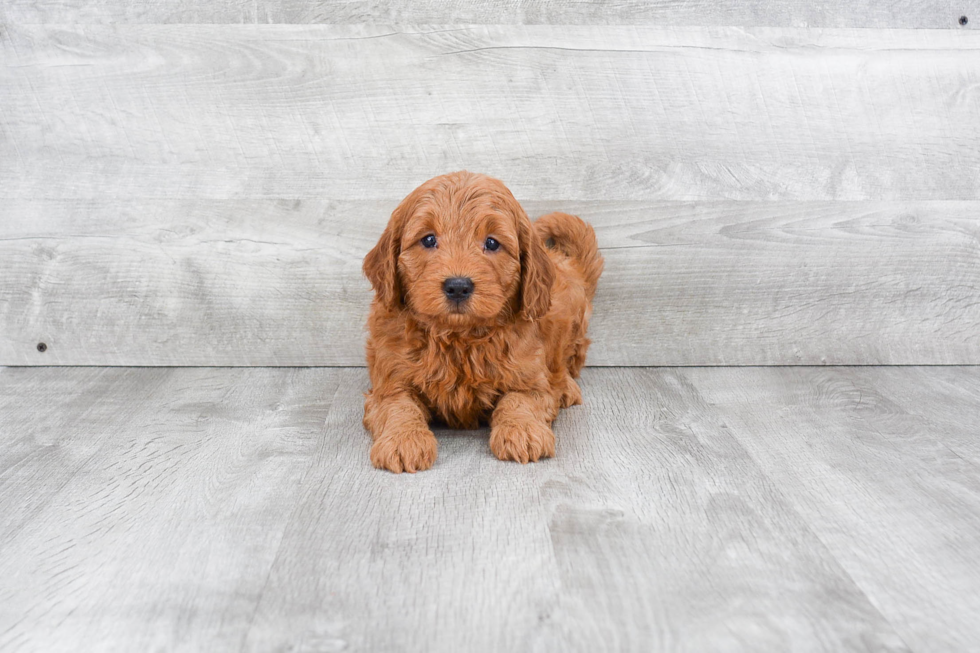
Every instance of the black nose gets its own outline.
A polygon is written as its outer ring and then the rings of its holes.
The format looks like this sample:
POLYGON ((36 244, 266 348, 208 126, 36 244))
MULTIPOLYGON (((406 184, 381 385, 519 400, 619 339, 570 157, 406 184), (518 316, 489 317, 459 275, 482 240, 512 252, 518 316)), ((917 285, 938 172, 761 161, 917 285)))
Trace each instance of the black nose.
POLYGON ((473 282, 470 278, 464 277, 453 277, 445 280, 443 286, 444 292, 448 299, 457 302, 461 302, 467 299, 472 295, 474 288, 473 282))

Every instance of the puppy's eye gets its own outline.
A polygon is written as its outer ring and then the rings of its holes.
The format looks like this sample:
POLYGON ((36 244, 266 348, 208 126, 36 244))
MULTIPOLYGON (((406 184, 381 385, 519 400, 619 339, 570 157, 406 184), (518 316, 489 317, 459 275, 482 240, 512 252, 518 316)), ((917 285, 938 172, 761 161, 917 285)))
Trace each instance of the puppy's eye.
POLYGON ((486 250, 491 251, 495 251, 500 248, 500 243, 495 239, 491 237, 488 237, 485 242, 484 246, 486 250))
POLYGON ((432 248, 436 246, 437 243, 435 235, 430 234, 423 237, 420 241, 423 247, 428 248, 432 248))

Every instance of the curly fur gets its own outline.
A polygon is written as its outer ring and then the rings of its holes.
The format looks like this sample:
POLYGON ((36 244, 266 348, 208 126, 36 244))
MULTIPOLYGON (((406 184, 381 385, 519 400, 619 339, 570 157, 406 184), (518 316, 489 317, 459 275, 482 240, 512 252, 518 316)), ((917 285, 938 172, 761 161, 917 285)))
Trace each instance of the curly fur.
POLYGON ((490 448, 497 458, 525 463, 554 455, 554 436, 550 425, 560 409, 583 401, 576 381, 590 342, 586 336, 591 305, 603 264, 592 227, 573 215, 552 212, 532 223, 502 181, 464 171, 440 176, 423 183, 399 204, 375 247, 365 256, 363 268, 375 291, 368 321, 367 360, 372 387, 365 395, 364 425, 374 436, 370 457, 374 466, 395 472, 427 470, 436 460, 437 442, 427 424, 435 418, 455 428, 477 428, 482 422, 491 424, 490 448), (474 281, 474 294, 459 308, 447 299, 442 289, 446 278, 465 275, 474 281), (437 237, 438 247, 424 248, 419 241, 429 233, 437 237), (502 245, 495 252, 483 248, 489 235, 502 245))

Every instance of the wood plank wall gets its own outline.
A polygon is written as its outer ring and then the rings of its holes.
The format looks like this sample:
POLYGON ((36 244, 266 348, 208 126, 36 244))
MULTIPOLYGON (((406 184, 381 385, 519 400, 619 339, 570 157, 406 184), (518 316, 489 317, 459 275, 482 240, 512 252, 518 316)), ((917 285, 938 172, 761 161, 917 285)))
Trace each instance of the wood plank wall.
POLYGON ((503 178, 532 215, 558 209, 578 214, 595 224, 607 263, 592 322, 592 365, 980 364, 980 33, 980 14, 961 27, 970 3, 655 3, 452 3, 211 3, 206 10, 186 2, 12 2, 0 6, 0 364, 173 365, 362 365, 363 322, 371 293, 359 267, 398 200, 430 176, 463 168, 503 178))

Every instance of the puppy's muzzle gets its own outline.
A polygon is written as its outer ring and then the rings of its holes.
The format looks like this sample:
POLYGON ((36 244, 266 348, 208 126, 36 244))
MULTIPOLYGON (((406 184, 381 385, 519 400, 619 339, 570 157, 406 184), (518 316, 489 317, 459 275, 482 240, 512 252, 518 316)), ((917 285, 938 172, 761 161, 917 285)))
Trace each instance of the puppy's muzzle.
POLYGON ((471 278, 465 277, 453 277, 445 280, 443 286, 444 293, 448 299, 458 305, 470 298, 474 290, 474 284, 471 278))

